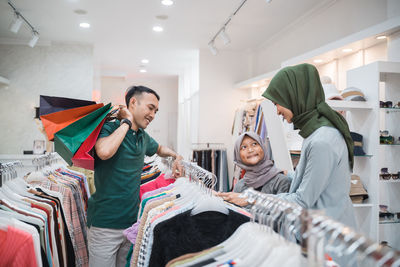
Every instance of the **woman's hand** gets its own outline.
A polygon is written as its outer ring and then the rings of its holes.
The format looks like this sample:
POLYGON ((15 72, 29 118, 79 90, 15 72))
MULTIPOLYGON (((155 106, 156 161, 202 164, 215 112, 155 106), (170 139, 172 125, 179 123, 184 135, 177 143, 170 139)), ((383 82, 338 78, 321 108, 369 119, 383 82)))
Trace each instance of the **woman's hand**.
POLYGON ((218 192, 220 193, 216 193, 216 196, 222 197, 225 201, 229 202, 242 207, 249 205, 249 202, 244 198, 240 197, 240 193, 232 192, 218 192))

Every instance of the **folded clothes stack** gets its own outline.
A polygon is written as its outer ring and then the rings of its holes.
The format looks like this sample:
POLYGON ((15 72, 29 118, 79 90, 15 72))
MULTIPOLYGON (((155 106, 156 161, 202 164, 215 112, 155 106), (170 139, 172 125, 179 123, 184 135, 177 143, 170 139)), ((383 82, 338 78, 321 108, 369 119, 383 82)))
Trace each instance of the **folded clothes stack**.
POLYGON ((341 95, 345 101, 366 101, 366 100, 365 96, 361 90, 361 89, 354 87, 348 87, 342 91, 341 95))
POLYGON ((142 171, 141 178, 141 184, 151 181, 157 178, 161 173, 161 172, 158 166, 157 161, 153 158, 146 158, 142 171))
POLYGON ((363 185, 359 176, 353 174, 351 177, 351 183, 350 194, 349 194, 351 199, 353 203, 357 203, 358 204, 363 203, 364 200, 368 198, 368 194, 363 185))

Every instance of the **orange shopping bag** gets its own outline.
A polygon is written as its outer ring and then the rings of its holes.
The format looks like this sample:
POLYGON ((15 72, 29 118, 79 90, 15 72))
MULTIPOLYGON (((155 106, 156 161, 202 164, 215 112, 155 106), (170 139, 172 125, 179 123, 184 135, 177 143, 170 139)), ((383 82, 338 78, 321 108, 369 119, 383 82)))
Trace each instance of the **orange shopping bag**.
POLYGON ((100 104, 96 104, 65 110, 52 113, 46 115, 40 116, 44 129, 45 130, 49 140, 53 141, 55 133, 87 115, 96 110, 104 106, 101 102, 100 104))

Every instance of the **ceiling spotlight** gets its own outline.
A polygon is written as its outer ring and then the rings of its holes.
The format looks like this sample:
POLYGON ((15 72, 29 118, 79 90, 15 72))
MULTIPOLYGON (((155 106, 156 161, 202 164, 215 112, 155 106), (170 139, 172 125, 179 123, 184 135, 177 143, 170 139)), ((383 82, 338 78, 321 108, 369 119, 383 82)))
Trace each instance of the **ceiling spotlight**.
POLYGON ((251 87, 254 88, 258 87, 258 84, 252 84, 251 87))
POLYGON ((273 0, 266 0, 267 3, 269 3, 273 0))
POLYGON ((148 64, 149 62, 149 60, 147 59, 143 59, 140 61, 144 64, 148 64))
POLYGON ((81 23, 78 25, 82 28, 90 28, 90 24, 85 22, 81 23))
POLYGON ((316 59, 315 58, 314 63, 320 63, 324 61, 321 59, 316 59))
POLYGON ((218 51, 214 45, 214 42, 210 42, 208 45, 209 48, 211 53, 215 56, 216 54, 217 56, 218 51))
POLYGON ((161 3, 166 6, 170 6, 173 5, 173 1, 171 0, 162 0, 161 3))
POLYGON ((145 69, 140 69, 141 74, 142 73, 146 73, 148 71, 145 69))
POLYGON ((32 32, 32 37, 28 44, 29 46, 33 48, 36 44, 39 38, 39 33, 35 31, 32 32))
POLYGON ((23 21, 20 15, 18 14, 20 13, 15 13, 14 19, 9 28, 11 32, 16 33, 18 32, 21 26, 23 21))
POLYGON ((384 35, 380 35, 382 36, 377 36, 376 39, 380 40, 388 38, 384 35))
POLYGON ((351 48, 348 48, 341 50, 346 53, 348 52, 352 52, 353 50, 351 48))
POLYGON ((231 40, 230 39, 225 30, 225 28, 221 31, 220 35, 223 41, 224 45, 225 45, 229 44, 231 40))
POLYGON ((162 32, 163 30, 164 29, 160 26, 154 26, 153 29, 153 31, 158 32, 162 32))

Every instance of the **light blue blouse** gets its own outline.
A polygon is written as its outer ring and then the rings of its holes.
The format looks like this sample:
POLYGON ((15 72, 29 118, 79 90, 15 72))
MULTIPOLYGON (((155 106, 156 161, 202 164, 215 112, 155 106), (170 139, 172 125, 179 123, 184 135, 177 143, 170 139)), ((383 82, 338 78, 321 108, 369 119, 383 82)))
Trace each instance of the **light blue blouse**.
POLYGON ((351 200, 349 196, 351 176, 348 158, 348 152, 346 144, 343 137, 339 131, 335 128, 325 126, 319 128, 303 141, 300 160, 296 168, 290 188, 288 193, 277 194, 278 197, 297 203, 305 208, 323 210, 326 215, 357 230, 354 212, 351 200))

